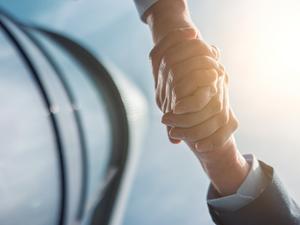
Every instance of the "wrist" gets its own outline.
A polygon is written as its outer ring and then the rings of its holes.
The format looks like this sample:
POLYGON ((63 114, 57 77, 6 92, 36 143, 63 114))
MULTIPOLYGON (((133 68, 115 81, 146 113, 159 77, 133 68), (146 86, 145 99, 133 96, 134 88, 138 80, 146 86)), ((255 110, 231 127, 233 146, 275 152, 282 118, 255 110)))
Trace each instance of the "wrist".
POLYGON ((196 153, 204 169, 211 181, 214 187, 219 193, 222 196, 230 195, 236 192, 247 176, 250 168, 250 166, 245 159, 238 150, 233 135, 223 147, 212 152, 200 154, 196 153))
POLYGON ((151 29, 154 43, 158 42, 169 32, 175 29, 186 27, 194 27, 194 26, 191 20, 186 0, 160 0, 147 10, 144 15, 144 19, 151 29))

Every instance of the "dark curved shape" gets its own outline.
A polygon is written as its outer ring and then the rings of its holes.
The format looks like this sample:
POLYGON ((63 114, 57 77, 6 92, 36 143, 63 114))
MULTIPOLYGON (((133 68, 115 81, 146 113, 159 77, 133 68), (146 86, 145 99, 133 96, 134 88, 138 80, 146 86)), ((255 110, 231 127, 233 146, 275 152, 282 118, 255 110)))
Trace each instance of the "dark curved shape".
MULTIPOLYGON (((109 118, 112 130, 112 152, 109 165, 107 169, 107 179, 111 174, 111 169, 117 169, 116 173, 108 184, 104 191, 104 197, 99 199, 99 203, 96 208, 94 214, 91 224, 108 224, 111 217, 114 204, 117 197, 126 164, 129 148, 129 126, 125 106, 117 87, 108 71, 105 68, 89 51, 82 47, 77 43, 64 36, 39 27, 26 25, 20 23, 14 18, 4 12, 0 9, 0 15, 3 14, 15 23, 32 41, 41 51, 57 74, 61 76, 61 71, 48 54, 46 49, 29 33, 32 31, 39 32, 61 47, 78 65, 90 75, 104 99, 109 112, 109 118)), ((59 154, 59 160, 61 172, 61 185, 62 195, 60 213, 59 225, 63 225, 65 219, 67 196, 66 172, 64 163, 63 154, 62 143, 57 122, 55 115, 50 114, 57 143, 59 154)), ((39 87, 47 107, 49 111, 51 104, 44 87, 34 66, 25 51, 14 36, 10 33, 10 37, 19 51, 22 58, 32 73, 39 87)), ((74 115, 81 140, 81 145, 84 169, 83 174, 88 175, 87 166, 88 161, 85 149, 85 144, 84 133, 78 112, 74 112, 74 115)), ((78 219, 85 215, 86 188, 84 180, 81 196, 82 204, 78 212, 78 219)), ((74 97, 69 89, 67 82, 59 77, 62 84, 67 92, 70 102, 74 102, 74 97)))
MULTIPOLYGON (((80 144, 81 154, 82 171, 81 178, 82 179, 80 200, 78 208, 77 216, 76 220, 80 221, 83 217, 87 199, 87 186, 84 184, 88 183, 88 165, 87 152, 86 141, 83 129, 83 124, 82 119, 78 110, 75 107, 72 112, 74 118, 77 131, 80 144)), ((64 78, 63 73, 59 67, 48 53, 40 41, 31 34, 25 26, 19 26, 25 34, 39 49, 54 70, 65 90, 69 101, 71 105, 75 105, 76 101, 70 88, 68 82, 64 78)))
MULTIPOLYGON (((0 20, 0 25, 9 39, 16 48, 17 52, 32 76, 36 84, 41 95, 44 100, 45 106, 48 110, 53 131, 56 145, 57 149, 58 160, 61 173, 60 174, 60 181, 61 187, 60 185, 61 192, 59 220, 58 223, 60 225, 64 225, 65 208, 66 198, 66 194, 67 186, 66 188, 65 166, 63 156, 63 150, 61 136, 60 131, 58 127, 58 122, 55 115, 50 111, 51 104, 50 100, 41 81, 38 73, 36 69, 32 63, 23 47, 21 46, 8 27, 0 20)), ((0 15, 2 14, 0 9, 0 15)))
POLYGON ((116 175, 106 188, 104 198, 100 200, 95 212, 92 222, 93 225, 100 224, 108 224, 113 209, 114 203, 117 197, 120 184, 126 163, 129 145, 129 127, 125 107, 121 96, 116 85, 115 84, 109 73, 92 54, 75 42, 62 35, 37 27, 31 28, 43 34, 59 45, 61 48, 65 49, 76 62, 89 74, 90 74, 92 79, 98 87, 105 99, 105 101, 109 110, 110 121, 112 126, 112 153, 110 161, 110 166, 107 171, 108 173, 110 168, 118 168, 116 175))

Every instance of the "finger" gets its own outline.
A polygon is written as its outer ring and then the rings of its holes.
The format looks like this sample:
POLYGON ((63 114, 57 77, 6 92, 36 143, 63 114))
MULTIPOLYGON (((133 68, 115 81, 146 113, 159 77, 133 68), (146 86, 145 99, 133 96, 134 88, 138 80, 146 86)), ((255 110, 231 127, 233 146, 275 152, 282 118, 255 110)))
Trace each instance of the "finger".
POLYGON ((162 56, 163 56, 165 51, 169 48, 185 40, 192 39, 196 38, 197 32, 194 28, 183 28, 181 29, 177 29, 170 32, 159 42, 158 42, 155 46, 151 51, 149 55, 150 61, 151 59, 153 73, 155 82, 155 87, 157 83, 157 79, 158 71, 162 56))
MULTIPOLYGON (((171 72, 168 74, 168 78, 166 80, 166 84, 162 87, 160 99, 164 99, 163 101, 164 109, 169 108, 168 112, 169 111, 174 109, 177 102, 181 99, 187 96, 192 95, 196 92, 198 88, 204 87, 209 85, 211 89, 210 91, 212 96, 216 94, 218 90, 218 80, 223 79, 221 74, 220 77, 215 69, 211 69, 209 70, 201 70, 193 71, 185 79, 178 82, 178 84, 174 82, 173 75, 171 72), (171 91, 171 86, 173 88, 171 91)), ((163 112, 167 112, 165 109, 163 112)))
POLYGON ((218 72, 214 69, 210 69, 208 70, 196 70, 191 72, 191 74, 188 74, 185 79, 180 82, 178 82, 178 84, 174 82, 173 87, 174 85, 172 92, 173 98, 175 98, 178 100, 182 98, 192 94, 193 93, 200 87, 206 86, 210 86, 214 89, 216 93, 217 89, 218 72))
POLYGON ((196 142, 196 141, 204 139, 210 136, 216 132, 217 130, 226 125, 229 119, 229 115, 228 110, 223 110, 222 112, 216 115, 203 123, 191 128, 180 128, 176 127, 171 129, 170 132, 171 137, 183 140, 190 142, 196 142))
POLYGON ((171 76, 172 78, 171 74, 168 74, 168 79, 167 77, 166 82, 164 90, 165 91, 164 96, 163 107, 164 113, 169 112, 172 110, 172 106, 175 104, 172 104, 172 102, 173 100, 171 86, 172 88, 171 82, 172 84, 171 76))
MULTIPOLYGON (((209 45, 205 42, 208 46, 209 49, 210 47, 212 54, 213 52, 213 58, 217 60, 219 59, 221 54, 220 53, 220 49, 214 45, 209 45)), ((203 40, 203 38, 200 33, 199 30, 196 38, 196 39, 203 40)))
POLYGON ((166 79, 164 78, 165 74, 161 73, 159 73, 159 74, 156 87, 155 88, 156 102, 159 108, 164 112, 162 109, 163 102, 165 98, 165 87, 166 79))
POLYGON ((235 132, 238 127, 238 122, 235 116, 231 110, 230 111, 229 116, 229 121, 225 126, 221 128, 216 132, 214 134, 207 138, 196 142, 195 147, 196 151, 200 153, 203 153, 212 151, 217 149, 223 147, 230 138, 234 132, 235 132))
POLYGON ((215 87, 208 86, 200 88, 198 88, 194 94, 187 97, 182 98, 177 101, 174 97, 175 105, 172 111, 176 114, 180 114, 193 113, 199 111, 201 111, 204 107, 208 106, 207 105, 215 95, 218 94, 220 98, 220 101, 223 102, 223 96, 225 87, 227 91, 227 86, 225 86, 224 81, 224 77, 223 75, 219 77, 218 76, 217 87, 218 92, 216 94, 215 88, 215 87))
POLYGON ((178 144, 182 141, 179 139, 175 139, 171 137, 169 133, 170 133, 170 131, 171 127, 167 126, 167 134, 170 142, 174 144, 178 144))
POLYGON ((213 97, 212 99, 203 110, 194 113, 184 114, 175 114, 171 112, 169 113, 164 114, 162 118, 162 123, 172 127, 186 128, 190 128, 202 123, 211 118, 219 113, 223 110, 223 107, 228 107, 228 96, 222 93, 223 94, 218 94, 213 97))
POLYGON ((211 50, 213 54, 215 59, 218 60, 219 60, 221 53, 220 54, 220 49, 214 45, 211 45, 211 50))
POLYGON ((187 97, 185 97, 177 101, 175 105, 173 110, 175 114, 182 114, 191 113, 195 112, 200 111, 205 107, 215 94, 215 91, 209 86, 205 86, 207 87, 198 88, 194 94, 187 97))
POLYGON ((202 40, 196 39, 190 39, 192 40, 187 40, 183 42, 182 42, 175 46, 166 50, 163 57, 163 62, 164 60, 167 65, 172 65, 180 62, 187 59, 188 58, 199 56, 207 56, 211 57, 215 59, 217 53, 216 53, 214 48, 207 44, 202 40))
POLYGON ((172 65, 170 68, 171 72, 172 70, 174 82, 178 82, 187 76, 187 74, 191 73, 192 71, 208 69, 213 69, 217 70, 218 74, 223 74, 224 72, 221 68, 220 64, 217 61, 210 57, 206 56, 195 56, 197 57, 190 58, 177 64, 172 65))

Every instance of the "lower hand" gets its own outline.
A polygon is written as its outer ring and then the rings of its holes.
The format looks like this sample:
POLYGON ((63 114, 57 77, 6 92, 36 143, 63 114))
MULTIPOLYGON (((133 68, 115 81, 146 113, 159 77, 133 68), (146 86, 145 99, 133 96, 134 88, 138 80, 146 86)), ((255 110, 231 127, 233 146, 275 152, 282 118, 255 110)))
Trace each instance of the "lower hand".
POLYGON ((234 193, 247 175, 249 166, 245 160, 238 151, 235 144, 233 134, 238 125, 237 121, 229 105, 227 84, 228 80, 227 76, 223 68, 216 60, 216 55, 202 40, 188 39, 164 51, 155 81, 156 85, 156 96, 157 104, 165 114, 162 120, 169 128, 169 134, 174 140, 184 140, 195 153, 212 182, 219 193, 225 195, 234 193), (233 178, 228 181, 228 177, 233 178))

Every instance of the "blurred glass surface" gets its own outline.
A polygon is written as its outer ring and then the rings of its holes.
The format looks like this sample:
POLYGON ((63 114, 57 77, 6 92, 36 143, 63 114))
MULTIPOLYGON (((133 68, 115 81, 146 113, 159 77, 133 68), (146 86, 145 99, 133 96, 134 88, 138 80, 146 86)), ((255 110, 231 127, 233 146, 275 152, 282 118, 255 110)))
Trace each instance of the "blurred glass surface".
POLYGON ((67 202, 68 218, 66 218, 66 225, 72 222, 77 215, 78 208, 81 203, 80 200, 82 181, 82 175, 81 152, 78 134, 75 124, 75 120, 73 116, 73 109, 66 92, 59 79, 56 73, 42 53, 32 41, 12 23, 8 22, 10 28, 21 44, 24 48, 37 71, 42 82, 45 90, 50 100, 50 111, 54 114, 57 119, 59 129, 62 141, 64 162, 66 166, 67 194, 67 202))
POLYGON ((51 122, 49 118, 48 111, 31 75, 19 57, 14 48, 4 35, 0 28, 0 74, 7 75, 0 77, 1 86, 0 89, 0 100, 1 104, 0 121, 1 126, 0 135, 1 148, 0 153, 0 196, 1 200, 0 209, 0 224, 13 225, 23 225, 26 220, 26 224, 39 225, 52 225, 57 223, 60 200, 59 171, 57 151, 55 144, 51 122))
MULTIPOLYGON (((299 0, 252 0, 244 1, 190 0, 190 6, 194 20, 200 29, 205 39, 218 46, 222 51, 222 60, 229 73, 231 82, 231 102, 242 126, 237 133, 237 141, 242 152, 247 153, 251 152, 273 166, 295 198, 300 202, 300 182, 298 178, 300 152, 299 136, 300 118, 300 91, 299 87, 300 79, 298 60, 300 30, 299 25, 300 17, 299 13, 300 5, 299 0)), ((0 0, 0 5, 8 9, 24 21, 31 21, 71 35, 88 47, 98 55, 110 59, 142 89, 148 98, 149 108, 153 110, 150 116, 151 121, 143 150, 124 221, 124 225, 149 224, 180 225, 211 224, 206 205, 205 198, 208 181, 194 157, 184 145, 173 146, 168 142, 164 127, 160 123, 160 115, 154 103, 153 84, 148 55, 152 45, 149 32, 146 26, 140 22, 132 1, 116 0, 67 0, 61 1, 55 0, 39 1, 29 0, 21 4, 19 0, 0 0)))
POLYGON ((90 75, 85 72, 70 56, 67 52, 63 51, 61 48, 44 36, 36 32, 31 32, 43 45, 60 70, 62 78, 67 84, 75 101, 73 107, 75 107, 78 111, 83 130, 86 147, 88 163, 88 170, 89 176, 87 180, 88 184, 87 205, 86 212, 92 212, 93 208, 99 199, 100 192, 105 182, 107 169, 112 152, 111 151, 111 140, 109 136, 111 134, 109 120, 107 105, 97 89, 90 79, 90 75))

